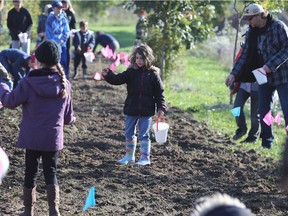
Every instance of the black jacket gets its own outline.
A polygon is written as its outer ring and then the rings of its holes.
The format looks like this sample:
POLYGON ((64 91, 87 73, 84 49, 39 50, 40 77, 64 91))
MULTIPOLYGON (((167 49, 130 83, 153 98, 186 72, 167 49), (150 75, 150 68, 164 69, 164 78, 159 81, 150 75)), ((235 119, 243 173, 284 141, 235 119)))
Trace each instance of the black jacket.
POLYGON ((7 22, 7 26, 10 32, 10 33, 12 40, 19 40, 18 35, 20 33, 28 33, 28 38, 30 38, 32 25, 33 24, 31 16, 29 12, 26 8, 22 7, 21 8, 19 12, 17 12, 15 8, 11 9, 8 13, 7 22))
POLYGON ((139 69, 129 68, 122 73, 116 74, 111 71, 104 77, 107 82, 111 84, 116 85, 127 84, 127 97, 125 101, 124 110, 124 114, 134 116, 154 116, 156 109, 166 111, 167 109, 163 92, 164 92, 163 85, 160 77, 158 72, 154 70, 145 70, 139 69))

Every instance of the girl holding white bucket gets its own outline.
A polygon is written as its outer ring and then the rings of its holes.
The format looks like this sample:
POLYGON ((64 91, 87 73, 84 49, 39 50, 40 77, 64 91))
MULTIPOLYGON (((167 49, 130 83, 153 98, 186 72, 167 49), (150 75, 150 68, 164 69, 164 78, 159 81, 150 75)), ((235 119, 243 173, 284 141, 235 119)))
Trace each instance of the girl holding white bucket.
POLYGON ((137 141, 136 132, 136 128, 138 125, 139 131, 138 139, 140 142, 140 147, 141 155, 137 165, 145 165, 150 164, 150 151, 151 147, 150 132, 152 117, 155 113, 156 107, 158 112, 158 118, 163 118, 164 113, 167 109, 164 96, 164 88, 159 73, 159 69, 153 65, 155 61, 152 49, 145 44, 141 44, 135 48, 130 57, 131 64, 127 70, 119 74, 115 74, 109 69, 103 69, 102 74, 105 80, 109 83, 115 85, 127 84, 127 88, 128 94, 124 106, 124 113, 126 116, 126 123, 125 130, 126 146, 125 150, 126 154, 122 159, 118 161, 121 164, 135 163, 135 154, 137 141))

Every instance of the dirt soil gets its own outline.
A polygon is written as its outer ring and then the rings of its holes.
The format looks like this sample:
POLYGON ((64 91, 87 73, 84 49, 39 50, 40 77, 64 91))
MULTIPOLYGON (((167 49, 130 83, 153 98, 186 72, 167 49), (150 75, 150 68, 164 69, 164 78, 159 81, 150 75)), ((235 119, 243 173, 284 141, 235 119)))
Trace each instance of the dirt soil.
MULTIPOLYGON (((170 124, 168 141, 163 146, 156 143, 152 133, 151 165, 143 167, 133 165, 121 166, 115 162, 124 155, 124 116, 122 110, 124 99, 126 95, 125 86, 112 86, 102 81, 96 81, 92 79, 93 75, 90 70, 90 79, 84 81, 80 79, 72 82, 73 88, 74 109, 77 117, 77 123, 73 126, 66 126, 65 131, 65 147, 60 155, 58 171, 58 178, 61 190, 61 204, 60 208, 62 216, 79 215, 112 215, 149 216, 174 215, 180 216, 189 215, 197 198, 219 191, 238 198, 251 208, 255 215, 272 216, 288 215, 287 195, 280 188, 278 183, 279 175, 279 162, 262 157, 253 150, 243 150, 226 135, 212 132, 204 122, 198 122, 193 119, 193 115, 171 106, 165 120, 170 124), (96 190, 96 206, 89 208, 86 212, 82 211, 89 190, 93 185, 96 190)), ((24 150, 14 147, 17 141, 19 121, 21 114, 21 108, 13 110, 5 110, 0 113, 0 127, 1 145, 8 154, 11 163, 9 171, 0 188, 0 216, 16 216, 23 210, 22 197, 22 191, 24 168, 24 150)), ((38 195, 36 207, 36 215, 43 216, 48 215, 48 209, 43 174, 41 170, 37 189, 38 195)), ((139 159, 139 146, 136 153, 139 159)))

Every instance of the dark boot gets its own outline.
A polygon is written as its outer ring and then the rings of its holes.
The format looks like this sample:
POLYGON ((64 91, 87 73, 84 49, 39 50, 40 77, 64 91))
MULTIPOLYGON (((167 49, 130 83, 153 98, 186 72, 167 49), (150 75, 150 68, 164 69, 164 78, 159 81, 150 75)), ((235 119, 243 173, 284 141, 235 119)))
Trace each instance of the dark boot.
POLYGON ((87 68, 83 68, 83 79, 86 80, 87 76, 87 68))
POLYGON ((75 69, 74 72, 74 74, 72 78, 73 80, 77 79, 77 69, 75 69))
POLYGON ((57 185, 47 185, 47 197, 49 208, 49 216, 60 216, 59 207, 60 201, 59 186, 57 185))
POLYGON ((25 207, 24 212, 19 215, 22 216, 34 216, 34 209, 36 201, 36 186, 33 188, 28 189, 30 188, 23 187, 23 202, 25 207))

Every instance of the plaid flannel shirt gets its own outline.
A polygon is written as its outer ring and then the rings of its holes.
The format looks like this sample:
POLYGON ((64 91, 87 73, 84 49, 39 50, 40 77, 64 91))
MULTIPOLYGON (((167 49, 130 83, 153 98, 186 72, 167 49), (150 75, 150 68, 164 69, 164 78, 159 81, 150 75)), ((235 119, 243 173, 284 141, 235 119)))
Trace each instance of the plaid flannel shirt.
MULTIPOLYGON (((271 23, 271 26, 267 29, 266 33, 258 38, 258 48, 261 52, 263 56, 264 64, 268 66, 272 71, 272 72, 268 74, 267 79, 268 77, 268 83, 274 86, 280 85, 288 82, 288 29, 286 25, 280 20, 276 20, 271 23)), ((244 69, 248 54, 248 42, 249 32, 250 28, 249 27, 245 35, 246 35, 245 42, 243 46, 243 50, 241 55, 230 73, 236 78, 240 76, 244 69)))

